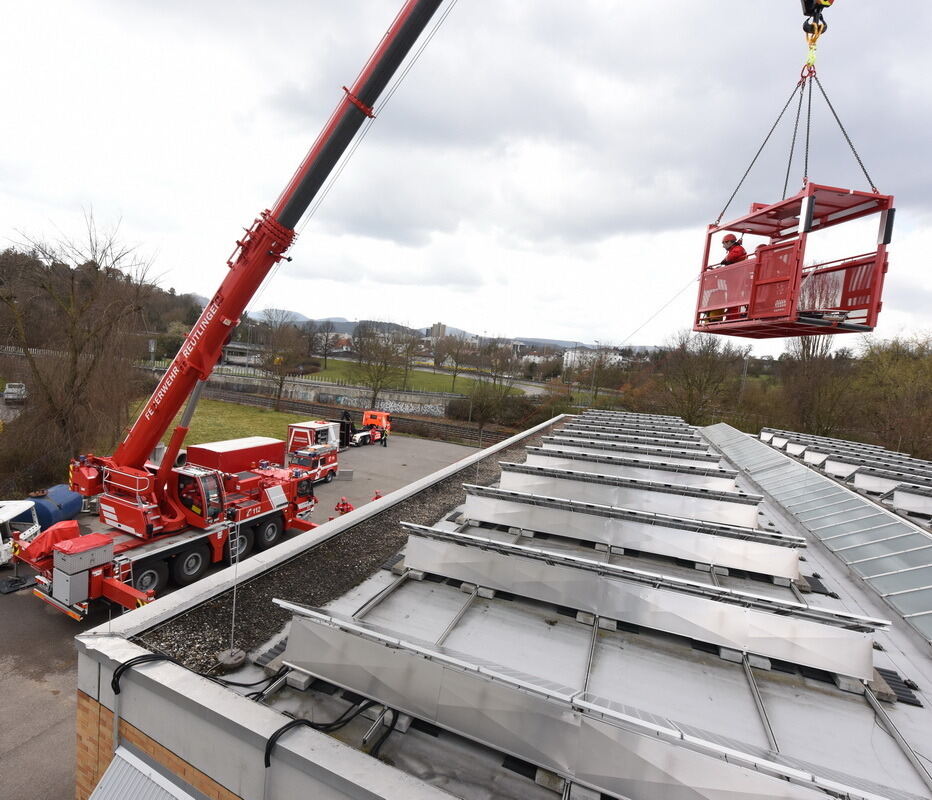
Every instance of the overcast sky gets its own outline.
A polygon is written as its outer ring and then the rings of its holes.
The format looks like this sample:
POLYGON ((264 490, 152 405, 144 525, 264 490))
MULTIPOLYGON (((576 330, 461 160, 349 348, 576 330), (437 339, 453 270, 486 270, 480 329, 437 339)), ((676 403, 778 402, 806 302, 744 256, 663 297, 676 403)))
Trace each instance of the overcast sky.
MULTIPOLYGON (((251 306, 287 308, 311 317, 380 318, 422 328, 438 321, 482 334, 639 344, 659 344, 691 320, 705 227, 719 212, 792 89, 805 55, 798 0, 624 2, 605 0, 459 0, 291 250, 294 261, 281 267, 251 306), (686 293, 632 337, 633 332, 687 284, 686 293)), ((217 289, 240 229, 273 202, 401 5, 401 0, 194 0, 91 0, 45 3, 4 3, 0 50, 4 97, 0 155, 0 244, 80 233, 83 208, 151 256, 162 286, 209 296, 217 289)), ((907 334, 932 327, 932 165, 929 128, 932 117, 932 3, 894 4, 880 0, 839 0, 827 15, 831 26, 819 49, 819 75, 880 190, 897 195, 898 218, 879 336, 907 334)), ((823 105, 816 103, 810 176, 818 182, 863 189, 864 179, 823 105)), ((771 202, 780 198, 791 130, 786 127, 748 181, 729 214, 738 217, 752 200, 771 202)), ((801 186, 801 166, 793 170, 792 188, 801 186)), ((777 355, 780 341, 756 349, 777 355)))

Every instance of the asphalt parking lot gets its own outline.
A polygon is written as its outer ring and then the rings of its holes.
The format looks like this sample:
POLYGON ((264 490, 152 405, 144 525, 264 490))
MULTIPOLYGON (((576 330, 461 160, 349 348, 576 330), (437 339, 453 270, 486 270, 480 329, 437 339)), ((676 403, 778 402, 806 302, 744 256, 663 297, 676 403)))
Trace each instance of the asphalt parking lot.
MULTIPOLYGON (((87 620, 77 623, 38 600, 28 590, 0 597, 0 778, 0 797, 16 800, 69 800, 74 796, 76 657, 72 637, 108 620, 108 608, 97 608, 87 620)), ((341 469, 353 471, 353 480, 338 480, 315 487, 319 503, 313 519, 322 523, 335 514, 333 508, 344 495, 355 507, 370 501, 376 491, 384 495, 475 452, 474 448, 395 435, 390 438, 388 448, 377 445, 350 449, 340 454, 341 469)), ((0 578, 12 575, 11 569, 0 570, 0 578)))

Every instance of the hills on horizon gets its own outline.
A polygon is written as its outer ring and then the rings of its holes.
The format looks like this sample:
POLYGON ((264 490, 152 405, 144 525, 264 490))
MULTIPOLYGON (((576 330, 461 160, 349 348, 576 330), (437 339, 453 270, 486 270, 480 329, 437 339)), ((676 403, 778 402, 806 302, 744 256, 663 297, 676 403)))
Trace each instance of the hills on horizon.
MULTIPOLYGON (((535 347, 548 347, 556 349, 571 349, 575 347, 594 349, 596 344, 578 341, 554 339, 538 337, 518 337, 507 337, 526 346, 535 347)), ((296 323, 303 324, 311 321, 319 324, 323 322, 333 322, 335 332, 342 335, 352 335, 357 325, 367 320, 349 320, 343 317, 329 317, 313 319, 297 312, 289 311, 293 316, 296 323)), ((446 326, 447 335, 457 336, 474 337, 474 333, 451 326, 446 326)), ((628 345, 631 350, 643 352, 656 350, 657 346, 647 345, 628 345)), ((431 326, 414 329, 392 323, 382 323, 395 328, 413 330, 429 333, 431 326)), ((259 318, 266 311, 279 312, 286 311, 282 309, 264 309, 254 315, 259 318)))

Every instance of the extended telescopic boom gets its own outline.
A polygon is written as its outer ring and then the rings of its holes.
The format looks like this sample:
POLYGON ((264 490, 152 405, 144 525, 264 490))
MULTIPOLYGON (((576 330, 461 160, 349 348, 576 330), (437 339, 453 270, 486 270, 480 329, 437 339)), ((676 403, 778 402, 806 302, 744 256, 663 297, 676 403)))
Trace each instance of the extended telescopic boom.
POLYGON ((130 431, 109 461, 111 465, 141 469, 200 380, 206 380, 222 355, 222 351, 245 308, 272 267, 284 257, 295 236, 294 228, 367 118, 372 115, 372 107, 444 0, 408 0, 351 88, 344 87, 344 96, 297 171, 270 211, 263 212, 243 238, 228 263, 230 271, 194 326, 130 431))

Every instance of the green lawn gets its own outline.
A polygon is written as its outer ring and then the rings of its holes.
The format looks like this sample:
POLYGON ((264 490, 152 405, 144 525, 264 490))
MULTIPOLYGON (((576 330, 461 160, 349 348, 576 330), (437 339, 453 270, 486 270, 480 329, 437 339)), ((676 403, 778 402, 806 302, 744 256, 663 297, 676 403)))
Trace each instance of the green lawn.
MULTIPOLYGON (((199 403, 184 444, 198 444, 252 436, 265 436, 286 440, 288 424, 307 420, 308 415, 288 413, 206 399, 202 399, 199 403)), ((177 417, 163 439, 166 445, 179 419, 177 417)))
MULTIPOLYGON (((476 383, 474 379, 458 375, 454 385, 452 376, 441 372, 436 373, 411 370, 408 374, 407 388, 414 391, 453 392, 460 394, 469 394, 476 383)), ((325 379, 342 380, 350 383, 355 382, 352 373, 354 362, 338 360, 329 358, 327 369, 308 377, 312 379, 319 376, 325 379)), ((403 383, 400 376, 394 387, 400 389, 403 383)))

